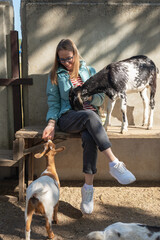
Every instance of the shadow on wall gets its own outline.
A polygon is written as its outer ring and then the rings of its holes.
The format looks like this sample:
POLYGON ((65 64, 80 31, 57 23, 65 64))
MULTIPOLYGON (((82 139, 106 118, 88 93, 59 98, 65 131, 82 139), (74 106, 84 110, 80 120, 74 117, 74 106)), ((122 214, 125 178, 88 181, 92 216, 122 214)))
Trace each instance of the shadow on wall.
POLYGON ((29 76, 33 79, 33 85, 27 86, 23 86, 23 92, 24 112, 25 126, 30 125, 44 125, 45 127, 46 121, 46 116, 48 107, 47 105, 46 86, 47 86, 48 74, 34 75, 35 74, 29 76))
POLYGON ((54 40, 58 43, 60 39, 67 37, 72 38, 76 43, 80 51, 80 53, 86 60, 90 64, 96 67, 97 70, 112 62, 132 56, 132 55, 143 54, 149 55, 160 45, 159 40, 160 30, 159 26, 160 22, 160 5, 155 6, 151 4, 142 5, 138 4, 124 5, 108 5, 104 3, 91 4, 79 3, 74 3, 66 4, 42 4, 40 3, 32 5, 33 4, 27 4, 28 17, 27 22, 27 26, 31 26, 27 30, 29 34, 28 39, 33 44, 30 44, 28 53, 30 57, 36 54, 44 49, 48 48, 50 53, 49 60, 49 66, 45 60, 42 71, 49 71, 51 67, 54 57, 55 46, 54 40), (37 14, 34 13, 36 9, 37 14), (50 20, 48 23, 48 17, 50 20))
MULTIPOLYGON (((118 99, 115 104, 115 106, 113 110, 112 115, 113 117, 119 119, 117 120, 122 121, 121 105, 121 103, 119 99, 118 99)), ((134 114, 133 116, 134 111, 134 107, 130 106, 127 106, 127 112, 128 124, 131 125, 135 125, 134 118, 134 114)))
MULTIPOLYGON (((119 100, 118 98, 113 109, 112 113, 112 117, 117 119, 120 123, 118 124, 121 125, 122 119, 121 104, 120 98, 119 100)), ((131 125, 135 125, 134 116, 134 111, 135 107, 131 106, 128 105, 127 108, 127 112, 128 124, 131 125)), ((102 113, 105 113, 107 110, 108 97, 106 97, 104 102, 102 106, 102 113)), ((111 124, 115 125, 114 122, 113 124, 111 120, 111 124)))

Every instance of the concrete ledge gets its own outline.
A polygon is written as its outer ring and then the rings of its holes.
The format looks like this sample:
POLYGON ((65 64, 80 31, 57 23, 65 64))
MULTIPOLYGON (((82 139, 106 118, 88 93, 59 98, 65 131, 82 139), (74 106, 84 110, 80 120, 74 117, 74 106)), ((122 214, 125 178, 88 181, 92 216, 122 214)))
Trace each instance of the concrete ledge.
MULTIPOLYGON (((154 128, 151 130, 138 126, 130 126, 126 134, 120 134, 120 126, 115 126, 113 127, 109 127, 107 134, 112 144, 112 149, 114 153, 119 160, 124 162, 129 170, 131 170, 136 177, 140 181, 160 181, 160 176, 159 172, 160 168, 160 158, 159 160, 160 152, 160 127, 154 128)), ((65 136, 66 140, 57 144, 58 147, 64 145, 67 149, 61 153, 56 155, 56 165, 59 176, 61 180, 82 180, 84 177, 82 171, 83 154, 80 135, 66 134, 61 132, 57 132, 57 135, 65 136)), ((98 152, 97 170, 97 174, 95 175, 95 179, 100 180, 113 180, 109 173, 108 164, 104 156, 101 152, 98 152)), ((29 135, 40 138, 44 127, 37 127, 32 126, 24 129, 20 134, 19 130, 16 134, 17 137, 29 137, 29 135)), ((34 175, 39 176, 44 169, 46 163, 44 158, 40 159, 34 159, 34 175)))
MULTIPOLYGON (((160 138, 160 127, 156 127, 148 131, 146 127, 138 126, 129 126, 128 131, 127 133, 123 134, 120 133, 121 127, 119 126, 109 126, 107 132, 108 136, 110 139, 115 138, 160 138)), ((28 138, 41 138, 42 136, 43 131, 45 127, 46 126, 39 126, 35 125, 37 126, 27 126, 23 128, 16 132, 15 137, 17 138, 21 138, 21 137, 25 139, 28 138)), ((81 136, 78 134, 71 134, 62 132, 58 130, 57 129, 55 137, 74 138, 78 138, 81 136)))
POLYGON ((109 127, 108 128, 107 133, 110 139, 111 138, 142 138, 160 138, 160 127, 156 127, 150 130, 149 131, 146 127, 138 126, 129 126, 128 131, 127 133, 123 134, 120 133, 121 128, 119 127, 121 126, 111 126, 109 127))

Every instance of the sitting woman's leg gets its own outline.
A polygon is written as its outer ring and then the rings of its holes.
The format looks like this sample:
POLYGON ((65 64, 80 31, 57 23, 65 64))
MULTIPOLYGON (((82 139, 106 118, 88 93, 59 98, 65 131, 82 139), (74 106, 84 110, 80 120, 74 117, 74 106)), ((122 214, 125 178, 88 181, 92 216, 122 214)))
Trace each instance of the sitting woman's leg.
MULTIPOLYGON (((100 151, 104 154, 109 162, 110 174, 115 178, 116 178, 119 183, 124 184, 128 184, 133 182, 136 180, 134 176, 131 172, 127 170, 123 162, 120 162, 113 153, 111 149, 111 144, 109 140, 106 132, 102 124, 100 117, 94 112, 90 110, 83 110, 79 111, 70 110, 66 114, 62 115, 60 119, 58 124, 62 131, 71 133, 75 133, 82 132, 82 145, 84 149, 84 157, 83 155, 84 165, 83 170, 85 174, 85 182, 86 180, 85 187, 90 188, 92 184, 86 184, 93 182, 93 176, 96 172, 97 146, 100 151), (88 160, 88 156, 90 156, 89 158, 88 160)), ((89 198, 93 201, 93 190, 89 198)), ((92 206, 89 211, 90 214, 93 207, 92 206)))
POLYGON ((124 184, 129 184, 135 181, 136 180, 133 174, 129 171, 128 171, 123 163, 119 161, 113 153, 111 149, 111 144, 109 140, 106 132, 102 124, 100 117, 94 112, 90 110, 85 110, 77 111, 71 110, 69 111, 60 117, 59 121, 59 125, 62 131, 73 133, 83 132, 81 131, 87 130, 95 143, 95 144, 99 149, 105 155, 107 160, 109 161, 110 173, 114 178, 116 178, 119 183, 124 184))

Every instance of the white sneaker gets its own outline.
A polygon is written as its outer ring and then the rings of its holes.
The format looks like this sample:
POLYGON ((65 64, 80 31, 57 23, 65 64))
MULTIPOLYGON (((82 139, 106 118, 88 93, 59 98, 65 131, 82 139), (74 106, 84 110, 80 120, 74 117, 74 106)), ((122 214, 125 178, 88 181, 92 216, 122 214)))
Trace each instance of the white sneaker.
POLYGON ((81 194, 82 198, 81 206, 80 207, 83 214, 91 214, 93 211, 93 195, 94 189, 86 189, 85 190, 84 185, 81 190, 81 194))
POLYGON ((135 181, 136 179, 134 175, 128 170, 126 168, 124 163, 119 161, 119 162, 112 167, 110 165, 110 174, 121 184, 126 185, 131 183, 135 181))

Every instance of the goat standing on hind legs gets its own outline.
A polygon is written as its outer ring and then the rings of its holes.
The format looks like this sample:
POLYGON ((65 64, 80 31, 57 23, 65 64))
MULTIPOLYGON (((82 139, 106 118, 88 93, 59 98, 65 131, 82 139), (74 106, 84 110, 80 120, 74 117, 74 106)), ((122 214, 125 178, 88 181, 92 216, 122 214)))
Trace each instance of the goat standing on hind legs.
POLYGON ((28 187, 26 193, 26 205, 25 214, 26 232, 25 230, 26 236, 26 240, 30 240, 30 228, 33 214, 36 213, 40 213, 45 215, 46 221, 46 228, 49 240, 54 238, 54 234, 52 230, 52 219, 54 223, 58 223, 57 214, 58 211, 59 197, 60 184, 58 176, 55 165, 55 160, 54 156, 65 149, 66 148, 62 147, 55 149, 55 144, 50 140, 45 144, 45 148, 43 152, 35 154, 35 158, 40 158, 45 155, 47 163, 47 169, 42 173, 40 177, 31 183, 28 187))
POLYGON ((156 83, 158 69, 157 68, 153 61, 146 56, 139 55, 118 62, 112 63, 108 65, 100 71, 93 76, 88 79, 83 85, 74 89, 71 89, 70 94, 70 103, 73 109, 78 110, 83 109, 83 102, 87 101, 88 97, 94 94, 99 93, 105 93, 109 98, 109 102, 107 108, 107 117, 104 126, 107 130, 107 126, 111 125, 111 114, 116 100, 120 97, 121 103, 122 120, 121 133, 125 133, 128 129, 127 110, 127 93, 139 92, 142 98, 144 107, 143 121, 142 125, 147 126, 147 129, 151 129, 153 124, 153 115, 155 103, 156 83), (147 95, 147 91, 148 87, 150 90, 150 101, 147 95), (150 106, 150 111, 148 110, 150 106))

